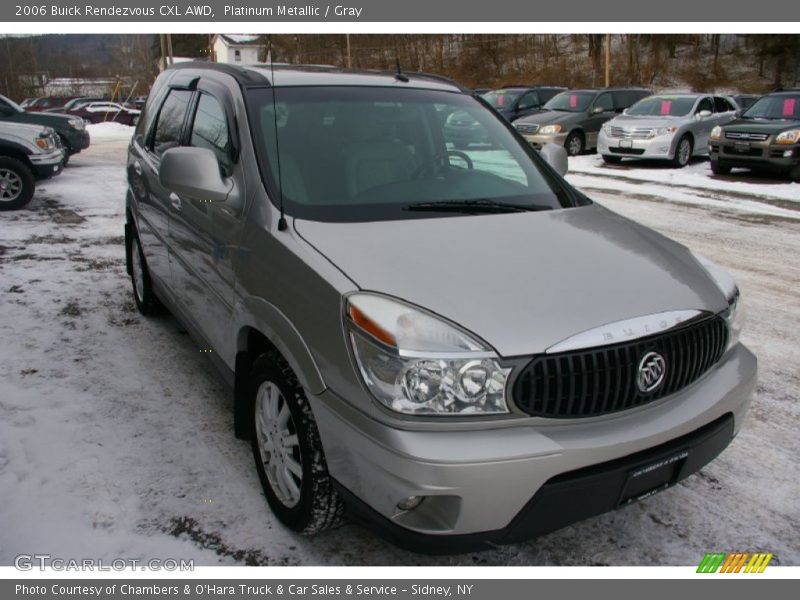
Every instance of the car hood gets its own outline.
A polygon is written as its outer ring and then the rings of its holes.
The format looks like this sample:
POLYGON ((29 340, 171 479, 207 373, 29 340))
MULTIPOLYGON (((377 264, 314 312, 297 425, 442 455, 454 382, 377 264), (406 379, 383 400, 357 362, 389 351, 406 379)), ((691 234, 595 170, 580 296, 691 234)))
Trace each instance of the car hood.
POLYGON ((514 123, 533 123, 542 125, 560 122, 563 122, 571 117, 575 116, 583 113, 573 113, 562 111, 543 110, 543 111, 520 118, 514 123))
POLYGON ((359 288, 398 297, 445 317, 486 340, 502 357, 538 353, 576 334, 622 320, 674 310, 692 309, 719 312, 727 306, 725 297, 685 247, 596 204, 578 208, 531 213, 433 218, 361 223, 329 223, 296 219, 295 227, 298 234, 348 276, 359 288))
POLYGON ((681 126, 690 121, 691 119, 687 117, 681 117, 671 116, 667 117, 649 116, 621 115, 614 118, 607 122, 610 126, 640 128, 645 129, 649 128, 652 129, 674 126, 681 126))
POLYGON ((781 119, 777 120, 769 119, 743 119, 739 118, 729 123, 724 126, 725 131, 776 134, 788 129, 800 128, 800 120, 794 119, 781 119))
POLYGON ((59 114, 39 112, 23 112, 16 115, 15 120, 18 122, 30 123, 50 126, 56 128, 61 128, 68 127, 68 123, 71 118, 75 118, 63 114, 59 114))
POLYGON ((21 123, 5 121, 0 121, 0 136, 6 135, 18 137, 32 142, 45 130, 45 126, 36 124, 21 123))

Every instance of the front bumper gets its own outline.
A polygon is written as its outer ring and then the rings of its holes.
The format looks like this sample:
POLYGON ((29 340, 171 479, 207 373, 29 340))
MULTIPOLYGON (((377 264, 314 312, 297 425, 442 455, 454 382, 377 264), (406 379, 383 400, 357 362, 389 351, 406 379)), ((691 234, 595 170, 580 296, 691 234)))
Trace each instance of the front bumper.
POLYGON ((597 152, 602 155, 618 156, 626 158, 671 160, 674 156, 675 150, 675 135, 658 136, 653 138, 641 139, 611 137, 602 132, 598 136, 597 152))
MULTIPOLYGON (((743 345, 737 345, 705 376, 681 392, 645 407, 603 417, 568 421, 530 418, 483 425, 480 429, 401 430, 389 427, 352 408, 330 391, 311 398, 330 473, 342 489, 343 496, 373 520, 399 544, 403 538, 432 541, 430 551, 450 538, 472 543, 517 541, 614 508, 621 494, 620 472, 613 461, 624 459, 624 471, 653 458, 638 454, 645 451, 672 451, 670 443, 698 431, 728 414, 732 415, 731 434, 738 431, 752 396, 756 374, 756 358, 743 345), (541 509, 545 490, 554 490, 553 483, 573 480, 573 472, 597 465, 605 492, 583 510, 569 509, 587 502, 580 481, 575 493, 561 485, 552 509, 541 509), (415 510, 403 511, 397 508, 398 502, 410 496, 427 497, 415 510)), ((696 458, 687 458, 673 483, 698 469, 725 447, 731 435, 714 443, 715 452, 703 450, 696 458)))
POLYGON ((90 145, 90 136, 87 130, 73 130, 71 129, 61 137, 65 140, 65 149, 68 154, 75 154, 89 147, 90 145))
POLYGON ((537 149, 541 149, 546 143, 553 143, 564 146, 568 133, 564 131, 563 133, 542 135, 543 134, 523 134, 523 137, 537 149))
POLYGON ((34 175, 37 179, 49 178, 61 173, 63 166, 64 150, 57 149, 45 154, 37 154, 29 155, 28 158, 31 164, 34 175))
POLYGON ((763 142, 736 142, 729 140, 710 141, 709 146, 710 158, 721 166, 768 170, 781 173, 787 173, 800 164, 800 144, 786 145, 773 144, 771 138, 763 142))

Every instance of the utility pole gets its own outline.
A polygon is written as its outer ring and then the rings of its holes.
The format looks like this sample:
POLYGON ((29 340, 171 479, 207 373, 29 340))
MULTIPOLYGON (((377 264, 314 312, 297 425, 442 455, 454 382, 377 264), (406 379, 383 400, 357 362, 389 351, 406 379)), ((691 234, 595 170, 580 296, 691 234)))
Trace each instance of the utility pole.
POLYGON ((173 52, 171 34, 167 32, 166 37, 167 50, 168 60, 168 65, 170 66, 174 63, 173 56, 173 52))
POLYGON ((348 32, 346 35, 346 65, 348 69, 352 69, 351 52, 350 39, 350 35, 348 32))
POLYGON ((167 52, 166 35, 162 33, 163 34, 159 34, 160 45, 160 49, 159 70, 164 71, 167 66, 167 52))
POLYGON ((611 55, 610 50, 611 35, 607 33, 605 39, 605 87, 610 87, 610 59, 611 55))

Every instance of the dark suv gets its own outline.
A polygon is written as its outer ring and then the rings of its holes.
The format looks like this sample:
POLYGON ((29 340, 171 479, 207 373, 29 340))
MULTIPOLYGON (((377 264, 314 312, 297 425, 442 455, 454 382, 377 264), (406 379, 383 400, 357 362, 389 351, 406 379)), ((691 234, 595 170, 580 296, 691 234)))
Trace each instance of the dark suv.
POLYGON ((527 87, 523 86, 508 86, 503 88, 490 91, 482 95, 482 98, 510 122, 539 111, 552 97, 567 89, 563 87, 541 86, 527 87))
POLYGON ((563 144, 569 155, 577 155, 588 149, 596 148, 598 134, 603 124, 638 101, 652 94, 649 90, 636 88, 607 88, 605 89, 594 89, 572 90, 560 93, 544 105, 544 111, 521 119, 515 122, 515 126, 520 133, 538 149, 547 143, 563 144))
POLYGON ((796 182, 800 182, 800 89, 772 93, 761 98, 754 104, 738 119, 722 127, 717 127, 711 132, 709 146, 712 172, 716 174, 726 174, 736 167, 773 172, 786 175, 796 182))

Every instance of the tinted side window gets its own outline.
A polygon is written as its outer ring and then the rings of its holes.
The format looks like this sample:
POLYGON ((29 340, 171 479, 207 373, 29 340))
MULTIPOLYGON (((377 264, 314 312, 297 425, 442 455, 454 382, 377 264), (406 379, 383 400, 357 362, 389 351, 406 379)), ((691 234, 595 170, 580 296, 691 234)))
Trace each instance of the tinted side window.
POLYGON ((518 104, 518 110, 523 110, 534 107, 539 106, 540 104, 538 96, 536 92, 528 92, 521 97, 518 104))
POLYGON ((596 99, 594 103, 594 107, 602 107, 604 111, 611 111, 614 109, 614 105, 612 95, 609 93, 604 93, 599 95, 596 99))
POLYGON ((720 97, 714 97, 715 112, 720 113, 731 111, 735 110, 731 104, 729 103, 727 99, 720 97))
POLYGON ((212 150, 216 156, 222 171, 226 175, 230 174, 231 164, 231 145, 229 132, 224 110, 218 101, 210 95, 202 94, 199 99, 193 122, 190 145, 205 148, 212 150))
POLYGON ((159 113, 155 128, 151 149, 159 156, 169 149, 180 145, 181 141, 180 137, 192 92, 184 90, 172 90, 164 102, 159 113))
POLYGON ((698 113, 702 111, 706 110, 713 113, 714 107, 711 98, 705 96, 698 105, 696 112, 698 113))

